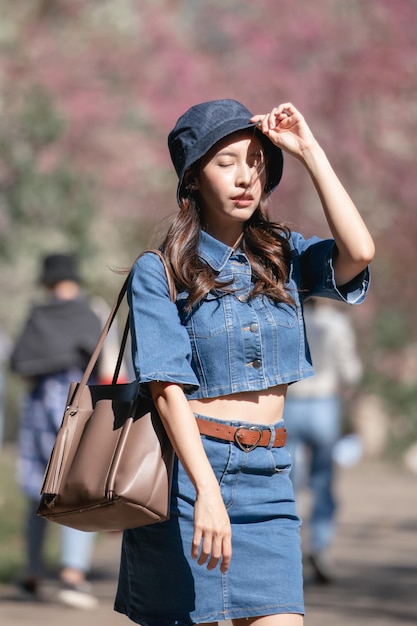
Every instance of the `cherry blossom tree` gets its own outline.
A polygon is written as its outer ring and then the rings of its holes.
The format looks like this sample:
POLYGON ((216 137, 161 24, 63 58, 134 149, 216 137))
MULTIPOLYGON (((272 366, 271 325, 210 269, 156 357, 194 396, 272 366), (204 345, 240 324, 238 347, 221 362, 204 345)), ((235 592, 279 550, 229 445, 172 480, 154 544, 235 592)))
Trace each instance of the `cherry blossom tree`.
MULTIPOLYGON (((41 187, 51 185, 52 173, 60 171, 78 177, 81 189, 89 189, 88 203, 95 206, 94 228, 90 228, 81 210, 75 220, 88 234, 102 283, 109 264, 129 264, 161 222, 175 211, 175 178, 166 147, 166 135, 180 114, 197 101, 222 97, 238 98, 255 112, 263 112, 281 101, 291 101, 304 113, 358 205, 377 242, 371 296, 359 315, 370 325, 377 314, 395 312, 414 338, 417 330, 414 312, 417 291, 411 269, 416 264, 417 233, 415 151, 417 116, 417 4, 409 0, 380 0, 376 2, 329 0, 257 0, 253 3, 234 0, 107 0, 40 0, 8 2, 1 0, 0 51, 2 61, 0 77, 0 177, 1 227, 10 234, 22 228, 36 230, 44 205, 41 187), (43 143, 33 144, 35 130, 31 129, 32 177, 37 180, 40 199, 36 215, 10 205, 10 197, 20 198, 16 187, 26 184, 22 177, 11 177, 10 141, 16 158, 28 148, 27 138, 15 129, 31 101, 40 91, 50 97, 52 117, 63 121, 60 131, 43 143)), ((327 233, 314 189, 298 163, 286 158, 284 180, 270 201, 273 215, 308 233, 327 233)), ((52 216, 49 207, 49 222, 63 237, 72 237, 78 228, 52 216)), ((18 243, 8 249, 16 254, 18 269, 23 252, 18 243)), ((30 254, 50 244, 39 236, 30 254)), ((80 207, 87 196, 80 194, 74 204, 80 207)))

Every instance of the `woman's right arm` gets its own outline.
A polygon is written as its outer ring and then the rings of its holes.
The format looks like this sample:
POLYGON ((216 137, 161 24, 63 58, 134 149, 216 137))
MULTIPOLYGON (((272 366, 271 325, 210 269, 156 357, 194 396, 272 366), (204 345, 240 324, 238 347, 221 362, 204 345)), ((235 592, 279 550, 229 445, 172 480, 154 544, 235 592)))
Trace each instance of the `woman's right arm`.
POLYGON ((195 487, 196 495, 194 514, 194 533, 192 545, 192 557, 197 558, 199 566, 207 563, 207 569, 214 569, 220 562, 220 571, 225 572, 230 564, 232 550, 231 545, 231 530, 230 521, 223 501, 218 483, 205 452, 195 418, 181 386, 177 384, 157 381, 149 383, 152 397, 174 449, 186 472, 195 487))
POLYGON ((171 301, 164 269, 160 260, 155 254, 145 253, 135 264, 128 290, 128 298, 131 311, 130 320, 135 371, 140 384, 147 386, 177 455, 195 488, 196 498, 194 513, 194 532, 192 548, 192 555, 201 566, 206 563, 210 570, 220 564, 221 571, 226 571, 230 563, 231 553, 231 531, 230 522, 215 475, 206 455, 196 421, 183 390, 183 386, 193 389, 198 388, 198 380, 191 366, 191 345, 187 330, 181 322, 176 303, 171 301))

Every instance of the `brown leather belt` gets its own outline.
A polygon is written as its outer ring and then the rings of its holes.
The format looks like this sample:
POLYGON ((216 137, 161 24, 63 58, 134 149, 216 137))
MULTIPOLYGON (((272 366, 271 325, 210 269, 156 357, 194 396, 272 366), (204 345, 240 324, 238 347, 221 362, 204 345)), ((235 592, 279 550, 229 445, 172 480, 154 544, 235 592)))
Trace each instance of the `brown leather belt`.
MULTIPOLYGON (((214 422, 196 417, 197 423, 200 433, 207 436, 224 440, 234 442, 243 450, 248 452, 259 446, 266 447, 270 444, 271 434, 270 430, 254 426, 248 428, 241 426, 235 427, 217 422, 214 422)), ((275 429, 275 438, 272 447, 281 447, 285 446, 287 432, 285 427, 275 429)))

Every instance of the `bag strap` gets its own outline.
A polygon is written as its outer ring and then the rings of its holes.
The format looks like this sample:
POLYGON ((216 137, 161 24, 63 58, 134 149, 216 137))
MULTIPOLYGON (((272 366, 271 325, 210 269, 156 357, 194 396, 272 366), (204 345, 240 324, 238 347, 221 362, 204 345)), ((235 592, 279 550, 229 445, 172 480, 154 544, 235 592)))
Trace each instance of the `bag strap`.
MULTIPOLYGON (((148 249, 143 254, 147 252, 155 254, 159 257, 164 267, 171 301, 175 303, 177 292, 172 273, 162 252, 158 249, 148 249)), ((129 314, 126 320, 124 331, 122 337, 121 344, 117 361, 112 379, 112 384, 116 384, 118 379, 122 363, 130 328, 129 319, 129 314)))
MULTIPOLYGON (((76 387, 75 392, 70 402, 70 407, 78 408, 78 402, 97 362, 107 336, 116 316, 122 302, 126 294, 128 284, 132 271, 131 269, 122 286, 106 322, 103 327, 100 337, 87 365, 80 383, 76 387)), ((152 253, 157 255, 160 259, 164 267, 171 301, 175 302, 177 293, 174 280, 172 273, 162 252, 157 249, 148 249, 141 254, 135 262, 145 253, 152 253)), ((129 315, 126 321, 118 357, 113 377, 112 384, 116 384, 124 354, 129 332, 129 315)))

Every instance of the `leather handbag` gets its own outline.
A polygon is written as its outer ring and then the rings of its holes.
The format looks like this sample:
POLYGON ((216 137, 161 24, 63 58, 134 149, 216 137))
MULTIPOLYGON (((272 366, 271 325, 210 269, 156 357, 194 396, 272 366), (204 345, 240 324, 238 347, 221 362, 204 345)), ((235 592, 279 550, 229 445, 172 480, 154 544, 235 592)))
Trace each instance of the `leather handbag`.
MULTIPOLYGON (((62 525, 85 531, 115 531, 161 522, 169 518, 169 507, 174 451, 152 401, 139 395, 137 382, 116 384, 130 327, 127 320, 112 383, 107 385, 87 384, 102 349, 105 339, 126 292, 129 277, 127 277, 106 323, 80 383, 71 384, 62 422, 45 472, 38 515, 62 525)), ((175 286, 162 254, 157 250, 150 251, 160 256, 165 268, 171 299, 175 301, 175 286)))

